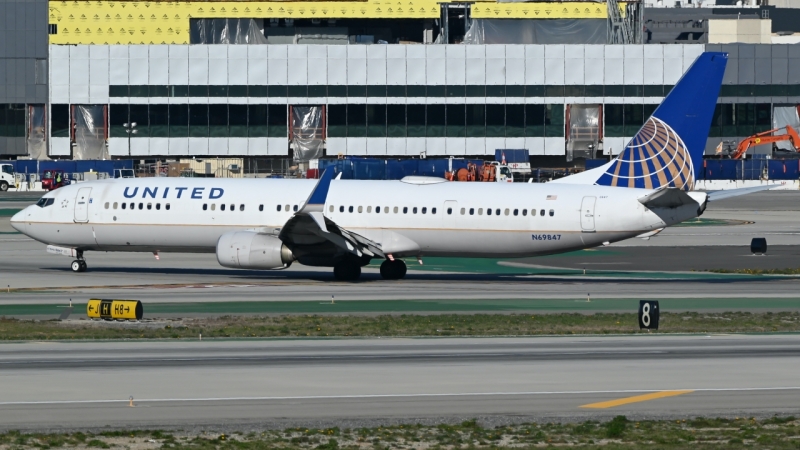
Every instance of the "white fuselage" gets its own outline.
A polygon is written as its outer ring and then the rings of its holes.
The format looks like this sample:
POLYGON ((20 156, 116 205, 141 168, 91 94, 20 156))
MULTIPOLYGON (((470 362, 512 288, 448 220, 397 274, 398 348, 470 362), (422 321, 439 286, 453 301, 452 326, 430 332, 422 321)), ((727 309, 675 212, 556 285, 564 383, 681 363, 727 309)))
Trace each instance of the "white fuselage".
MULTIPOLYGON (((365 181, 333 180, 324 207, 324 215, 341 227, 381 244, 384 253, 399 257, 418 256, 521 257, 556 253, 596 246, 629 238, 698 216, 697 205, 649 210, 637 200, 652 190, 568 184, 510 184, 442 182, 430 184, 412 184, 401 181, 365 181)), ((248 230, 277 236, 283 226, 303 205, 316 185, 316 180, 249 179, 139 178, 96 181, 63 187, 45 195, 47 206, 29 206, 12 218, 12 225, 25 234, 46 244, 83 250, 169 252, 214 252, 220 236, 226 232, 248 230)))

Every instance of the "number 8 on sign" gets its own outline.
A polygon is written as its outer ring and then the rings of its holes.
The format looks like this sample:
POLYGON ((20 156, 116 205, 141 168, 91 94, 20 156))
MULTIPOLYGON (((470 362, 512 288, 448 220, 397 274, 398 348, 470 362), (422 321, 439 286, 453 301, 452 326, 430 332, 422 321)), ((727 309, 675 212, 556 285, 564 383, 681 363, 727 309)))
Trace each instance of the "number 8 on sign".
POLYGON ((641 300, 639 305, 638 314, 638 320, 640 329, 653 329, 657 330, 659 325, 659 304, 657 301, 641 300))

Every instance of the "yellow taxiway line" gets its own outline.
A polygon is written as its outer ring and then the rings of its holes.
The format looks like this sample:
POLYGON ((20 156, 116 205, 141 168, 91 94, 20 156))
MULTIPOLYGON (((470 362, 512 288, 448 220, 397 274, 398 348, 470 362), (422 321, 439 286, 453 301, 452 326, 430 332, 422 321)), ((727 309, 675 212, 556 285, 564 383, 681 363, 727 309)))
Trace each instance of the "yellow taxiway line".
POLYGON ((585 408, 602 409, 615 407, 628 404, 664 398, 677 396, 694 392, 693 390, 672 390, 670 391, 661 391, 648 394, 640 395, 595 403, 581 405, 580 408, 585 408))

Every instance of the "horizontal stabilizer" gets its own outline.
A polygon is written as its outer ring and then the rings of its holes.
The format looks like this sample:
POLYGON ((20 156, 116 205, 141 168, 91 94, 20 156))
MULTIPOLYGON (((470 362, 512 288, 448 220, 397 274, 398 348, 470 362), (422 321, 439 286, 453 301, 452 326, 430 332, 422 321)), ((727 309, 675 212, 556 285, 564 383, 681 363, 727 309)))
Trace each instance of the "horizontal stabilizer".
POLYGON ((639 202, 650 209, 659 208, 674 208, 693 203, 697 205, 697 201, 684 191, 678 188, 666 188, 658 190, 639 198, 639 202))
POLYGON ((713 191, 708 193, 708 197, 709 201, 715 201, 733 197, 771 189, 781 186, 778 184, 771 184, 767 185, 729 190, 713 191))

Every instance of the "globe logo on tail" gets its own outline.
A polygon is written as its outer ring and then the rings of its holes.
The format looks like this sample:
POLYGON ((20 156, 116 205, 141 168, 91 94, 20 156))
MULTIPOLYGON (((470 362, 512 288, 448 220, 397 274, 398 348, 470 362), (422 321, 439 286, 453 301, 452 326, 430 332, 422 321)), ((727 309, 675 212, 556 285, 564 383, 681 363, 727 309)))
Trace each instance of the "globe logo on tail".
POLYGON ((694 184, 694 168, 689 152, 680 136, 665 122, 655 117, 650 117, 634 138, 628 144, 623 151, 596 182, 601 185, 634 188, 655 189, 668 186, 678 188, 686 191, 691 190, 694 184))

